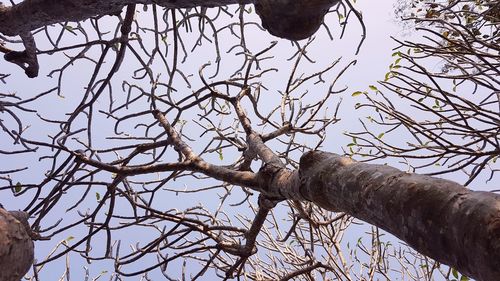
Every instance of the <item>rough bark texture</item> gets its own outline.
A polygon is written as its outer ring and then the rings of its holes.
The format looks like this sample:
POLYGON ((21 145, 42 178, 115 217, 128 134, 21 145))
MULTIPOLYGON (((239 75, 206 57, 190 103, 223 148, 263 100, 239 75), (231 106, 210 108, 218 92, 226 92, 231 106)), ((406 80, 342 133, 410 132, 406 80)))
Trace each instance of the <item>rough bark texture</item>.
POLYGON ((300 193, 302 197, 328 210, 345 212, 355 217, 386 230, 407 243, 419 252, 457 269, 464 274, 479 280, 494 281, 500 280, 500 195, 488 192, 471 191, 454 182, 422 175, 406 173, 389 166, 360 163, 345 157, 330 153, 316 151, 307 153, 301 157, 299 174, 295 176, 300 178, 300 193))
POLYGON ((27 214, 23 212, 16 212, 18 211, 8 212, 0 207, 0 281, 18 281, 27 273, 31 266, 34 258, 34 246, 29 234, 29 226, 27 220, 27 214))
POLYGON ((18 35, 41 27, 60 22, 85 20, 89 17, 119 13, 126 4, 156 4, 168 8, 189 8, 199 6, 211 7, 232 4, 246 4, 255 3, 257 13, 261 17, 263 26, 272 34, 279 37, 294 40, 301 40, 313 35, 323 22, 323 18, 329 8, 339 2, 339 0, 209 0, 205 1, 199 0, 110 0, 103 1, 88 0, 26 0, 15 6, 6 8, 0 5, 0 33, 10 36, 18 35))
POLYGON ((257 0, 255 4, 256 11, 261 18, 263 27, 267 29, 272 34, 279 37, 294 40, 300 40, 308 38, 316 32, 323 22, 323 19, 329 8, 339 2, 339 0, 257 0))
POLYGON ((152 4, 154 3, 167 8, 189 8, 199 6, 204 6, 208 7, 233 4, 248 4, 254 2, 250 0, 145 0, 106 0, 102 1, 94 0, 26 0, 13 7, 0 7, 0 33, 9 36, 13 36, 55 23, 69 21, 81 21, 95 16, 119 13, 125 5, 132 4, 152 4))

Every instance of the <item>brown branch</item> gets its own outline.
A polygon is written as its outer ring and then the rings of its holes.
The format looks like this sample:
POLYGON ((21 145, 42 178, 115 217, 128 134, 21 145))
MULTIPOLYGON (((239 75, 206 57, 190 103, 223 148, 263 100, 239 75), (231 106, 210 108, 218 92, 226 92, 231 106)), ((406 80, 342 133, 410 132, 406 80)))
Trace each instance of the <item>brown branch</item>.
POLYGON ((28 32, 38 28, 60 22, 75 21, 81 21, 95 16, 112 15, 119 13, 124 6, 132 4, 156 4, 170 9, 177 8, 192 8, 198 6, 205 6, 209 7, 233 4, 247 4, 253 2, 249 0, 211 0, 206 1, 198 0, 176 0, 178 1, 164 0, 155 1, 149 0, 124 0, 112 1, 108 0, 104 1, 93 0, 89 1, 77 0, 58 1, 56 0, 26 0, 12 7, 0 6, 0 33, 9 36, 13 36, 28 32))
POLYGON ((225 181, 234 184, 253 188, 260 190, 258 177, 254 173, 246 171, 238 171, 211 164, 205 161, 200 157, 182 140, 180 136, 170 124, 159 110, 154 110, 153 114, 164 128, 168 135, 172 144, 179 151, 187 158, 186 160, 192 163, 195 171, 201 172, 216 179, 225 181))
POLYGON ((5 53, 4 58, 6 61, 11 62, 17 65, 25 70, 26 75, 30 78, 34 78, 38 76, 39 68, 36 52, 37 51, 35 42, 31 32, 24 32, 20 34, 22 40, 26 50, 22 51, 8 51, 8 49, 3 46, 0 50, 5 53))
POLYGON ((226 272, 226 277, 232 278, 235 271, 239 268, 241 268, 249 257, 257 252, 256 243, 256 239, 262 228, 271 209, 275 207, 279 200, 274 200, 267 198, 261 194, 258 200, 259 208, 250 228, 245 234, 245 245, 223 244, 222 242, 220 245, 221 249, 234 255, 240 256, 236 263, 231 266, 226 272))
POLYGON ((300 269, 300 270, 295 271, 288 274, 284 276, 279 280, 281 281, 285 281, 290 280, 301 275, 309 273, 315 270, 315 269, 324 267, 325 268, 329 268, 329 267, 324 265, 320 262, 317 262, 313 264, 300 269))

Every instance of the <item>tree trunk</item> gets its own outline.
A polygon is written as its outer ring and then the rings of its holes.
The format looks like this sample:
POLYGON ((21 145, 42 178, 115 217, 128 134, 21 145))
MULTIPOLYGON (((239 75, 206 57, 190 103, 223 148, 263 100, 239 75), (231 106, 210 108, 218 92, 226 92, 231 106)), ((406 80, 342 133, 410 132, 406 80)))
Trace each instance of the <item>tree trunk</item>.
POLYGON ((494 281, 500 280, 500 195, 489 192, 472 191, 452 181, 404 172, 390 166, 361 163, 332 153, 313 151, 305 154, 301 157, 299 171, 283 172, 271 180, 271 185, 281 190, 272 191, 291 199, 308 200, 328 210, 343 212, 386 230, 408 244, 421 253, 455 268, 464 274, 479 280, 494 281))
POLYGON ((17 211, 8 212, 0 207, 0 281, 19 281, 28 271, 33 263, 34 253, 34 246, 30 236, 30 231, 27 219, 28 217, 26 213, 17 211))

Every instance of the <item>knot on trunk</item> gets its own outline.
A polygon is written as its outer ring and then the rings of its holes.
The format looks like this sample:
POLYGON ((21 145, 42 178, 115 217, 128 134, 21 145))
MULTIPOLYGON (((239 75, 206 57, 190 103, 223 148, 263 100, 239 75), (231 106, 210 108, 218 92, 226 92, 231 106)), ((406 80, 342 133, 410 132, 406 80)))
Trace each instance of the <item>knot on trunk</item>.
POLYGON ((323 18, 331 6, 337 4, 340 0, 255 0, 255 6, 256 12, 260 17, 262 22, 262 26, 266 29, 273 35, 291 40, 299 40, 308 38, 316 32, 323 22, 323 18))

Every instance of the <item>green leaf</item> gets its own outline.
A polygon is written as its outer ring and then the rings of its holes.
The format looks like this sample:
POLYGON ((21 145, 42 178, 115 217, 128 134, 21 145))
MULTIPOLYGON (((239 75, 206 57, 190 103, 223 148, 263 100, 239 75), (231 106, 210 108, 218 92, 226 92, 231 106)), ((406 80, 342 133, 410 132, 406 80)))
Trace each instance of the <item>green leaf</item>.
POLYGON ((96 194, 96 200, 99 201, 100 201, 101 197, 99 193, 97 191, 96 194))
POLYGON ((378 91, 378 88, 376 86, 372 85, 369 86, 369 87, 371 90, 378 91))
POLYGON ((346 146, 349 147, 357 145, 354 143, 350 143, 346 146))
POLYGON ((66 238, 65 241, 68 242, 74 239, 74 237, 72 236, 70 236, 66 238))
POLYGON ((469 281, 470 279, 466 276, 462 275, 460 279, 460 281, 469 281))
POLYGON ((17 193, 21 192, 22 188, 22 184, 19 182, 17 182, 14 189, 15 193, 17 193))
POLYGON ((364 93, 366 93, 361 91, 357 91, 353 93, 352 94, 351 96, 355 97, 360 95, 364 93))
POLYGON ((384 81, 388 81, 391 77, 392 72, 387 72, 385 75, 384 81))
POLYGON ((381 139, 384 135, 386 133, 380 133, 377 137, 377 139, 381 139))
POLYGON ((68 31, 74 35, 76 36, 77 34, 78 33, 74 32, 74 28, 73 27, 69 25, 65 25, 64 28, 64 29, 68 31))
POLYGON ((222 149, 220 148, 217 152, 219 154, 219 158, 222 162, 223 158, 224 160, 223 156, 222 149))
POLYGON ((458 271, 454 268, 451 269, 452 275, 456 278, 458 278, 458 271))

